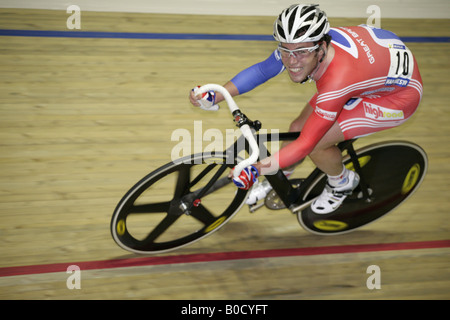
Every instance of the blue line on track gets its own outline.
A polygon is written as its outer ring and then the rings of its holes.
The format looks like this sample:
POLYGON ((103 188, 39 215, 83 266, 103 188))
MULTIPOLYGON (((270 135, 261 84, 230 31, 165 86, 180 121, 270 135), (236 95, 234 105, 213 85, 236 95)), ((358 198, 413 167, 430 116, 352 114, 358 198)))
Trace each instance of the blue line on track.
MULTIPOLYGON (((186 33, 136 33, 114 32, 75 31, 63 31, 41 30, 20 30, 0 29, 0 36, 12 36, 35 37, 83 38, 98 38, 121 39, 125 39, 176 40, 227 40, 250 41, 273 41, 273 37, 270 35, 257 35, 251 34, 247 35, 239 34, 208 34, 186 33)), ((446 43, 450 42, 450 37, 400 37, 405 42, 434 43, 446 43)))

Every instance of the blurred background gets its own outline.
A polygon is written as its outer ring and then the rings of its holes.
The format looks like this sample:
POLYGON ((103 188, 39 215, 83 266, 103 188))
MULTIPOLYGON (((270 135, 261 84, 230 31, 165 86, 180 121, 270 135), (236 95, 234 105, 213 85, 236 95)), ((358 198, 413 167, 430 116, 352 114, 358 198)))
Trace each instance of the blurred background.
MULTIPOLYGON (((376 23, 408 40, 407 44, 417 58, 424 83, 424 97, 414 117, 400 127, 360 139, 358 146, 386 140, 408 140, 423 146, 429 157, 429 171, 423 184, 414 196, 388 216, 356 232, 334 237, 325 237, 307 233, 288 210, 273 211, 263 208, 252 214, 245 208, 228 224, 214 235, 181 250, 157 256, 174 258, 158 265, 152 257, 136 256, 118 247, 111 238, 109 224, 114 209, 121 197, 143 176, 170 161, 171 151, 177 142, 171 140, 174 130, 185 129, 193 133, 195 121, 201 121, 203 131, 216 128, 222 132, 235 127, 224 104, 218 112, 206 112, 190 106, 187 96, 194 86, 209 83, 224 83, 245 68, 267 58, 277 45, 270 39, 274 18, 292 2, 279 0, 107 1, 12 1, 0 0, 0 299, 308 299, 450 299, 448 197, 450 173, 448 142, 450 114, 448 110, 450 35, 450 2, 446 0, 420 1, 317 1, 328 14, 332 27, 376 23), (315 254, 246 259, 245 254, 224 262, 214 256, 245 251, 297 249, 315 248, 315 254), (265 39, 174 39, 172 34, 204 35, 263 35, 265 39), (366 285, 369 265, 379 265, 381 272, 381 290, 369 290, 366 285), (66 284, 70 264, 81 267, 81 289, 69 289, 66 284), (74 20, 71 4, 80 7, 79 29, 68 29, 74 20), (379 249, 356 251, 349 249, 359 245, 380 245, 379 249), (326 248, 340 246, 344 252, 326 255, 326 248), (207 262, 192 260, 194 254, 209 257, 207 262), (144 36, 155 33, 163 35, 160 39, 144 36), (69 32, 87 32, 77 36, 69 32), (384 250, 382 244, 394 249, 384 250)), ((298 86, 283 74, 235 100, 250 117, 259 119, 265 129, 285 131, 315 91, 314 83, 298 86)), ((313 169, 308 159, 295 174, 300 177, 313 169)))

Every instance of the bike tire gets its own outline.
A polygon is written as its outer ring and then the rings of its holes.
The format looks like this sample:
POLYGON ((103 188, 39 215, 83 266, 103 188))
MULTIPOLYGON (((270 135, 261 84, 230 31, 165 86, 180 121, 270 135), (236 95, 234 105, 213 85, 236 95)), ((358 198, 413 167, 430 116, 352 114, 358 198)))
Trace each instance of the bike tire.
POLYGON ((113 239, 121 248, 134 253, 143 254, 168 252, 191 244, 210 235, 225 225, 240 209, 245 202, 247 191, 239 189, 227 178, 229 171, 235 164, 234 159, 228 158, 226 154, 214 155, 204 153, 189 156, 174 162, 169 163, 150 173, 133 186, 124 196, 117 205, 111 219, 110 229, 113 239), (216 180, 215 186, 216 190, 208 193, 201 198, 198 206, 192 205, 198 193, 211 181, 215 174, 220 175, 216 180), (182 210, 180 204, 181 199, 189 207, 190 211, 182 210))
MULTIPOLYGON (((371 145, 355 151, 361 167, 361 171, 370 192, 370 202, 364 200, 360 187, 356 188, 352 195, 348 196, 340 207, 332 213, 326 214, 317 214, 309 207, 297 213, 297 218, 302 227, 312 233, 323 235, 336 235, 354 231, 373 222, 392 211, 412 195, 420 186, 425 176, 428 165, 427 155, 421 147, 413 143, 405 141, 389 141, 371 145)), ((321 174, 318 178, 311 183, 304 195, 303 200, 313 199, 323 191, 327 179, 325 174, 321 174)), ((352 169, 353 165, 349 156, 345 156, 343 162, 348 168, 352 169)))

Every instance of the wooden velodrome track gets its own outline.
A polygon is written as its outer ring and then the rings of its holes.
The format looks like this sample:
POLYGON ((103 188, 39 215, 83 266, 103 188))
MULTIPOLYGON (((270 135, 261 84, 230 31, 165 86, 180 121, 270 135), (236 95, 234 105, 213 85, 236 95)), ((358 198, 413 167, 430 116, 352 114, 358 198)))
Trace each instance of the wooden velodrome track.
MULTIPOLYGON (((202 121, 203 133, 209 128, 235 129, 225 105, 216 114, 190 107, 187 97, 189 90, 197 84, 223 83, 244 68, 266 58, 274 48, 274 41, 140 39, 9 36, 0 36, 0 299, 370 299, 450 299, 450 232, 448 220, 449 207, 450 153, 447 143, 450 134, 449 89, 450 20, 420 20, 382 19, 382 27, 393 31, 402 37, 418 36, 447 37, 447 41, 407 43, 418 59, 424 83, 424 96, 419 109, 412 119, 401 127, 361 139, 358 146, 384 140, 410 140, 422 146, 429 155, 429 171, 424 183, 414 196, 388 216, 356 232, 336 237, 323 237, 307 233, 287 210, 273 211, 264 208, 252 214, 245 208, 227 225, 214 235, 181 250, 153 257, 136 256, 120 249, 112 240, 109 229, 111 214, 123 194, 145 174, 170 161, 171 150, 177 142, 171 141, 171 132, 182 127, 193 133, 194 121, 202 121), (379 265, 381 273, 381 289, 369 290, 366 285, 369 265, 379 265), (66 284, 70 264, 81 267, 81 289, 68 290, 66 284), (269 250, 267 256, 249 259, 258 250, 269 250), (298 254, 284 256, 281 249, 295 249, 298 254)), ((235 34, 270 34, 274 17, 246 17, 82 12, 82 31, 235 34)), ((284 131, 314 91, 314 84, 294 85, 284 74, 236 100, 249 117, 261 119, 264 128, 284 131)), ((66 31, 66 11, 0 9, 0 29, 66 31)), ((332 26, 362 24, 366 19, 336 19, 331 19, 332 26)), ((301 175, 312 169, 311 163, 307 161, 295 174, 301 175)))

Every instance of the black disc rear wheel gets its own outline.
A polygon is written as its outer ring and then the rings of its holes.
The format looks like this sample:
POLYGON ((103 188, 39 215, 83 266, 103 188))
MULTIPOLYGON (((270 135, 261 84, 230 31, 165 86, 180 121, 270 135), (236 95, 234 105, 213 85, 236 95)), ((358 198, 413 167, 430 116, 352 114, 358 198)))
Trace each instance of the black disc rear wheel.
MULTIPOLYGON (((427 170, 428 162, 426 154, 418 145, 409 142, 393 141, 371 145, 356 151, 364 180, 366 181, 370 198, 366 200, 360 186, 355 189, 352 195, 347 197, 341 206, 333 212, 328 214, 317 214, 309 207, 298 213, 299 223, 308 231, 319 234, 339 234, 355 230, 376 220, 390 212, 408 198, 417 190, 424 178, 427 170)), ((318 196, 323 191, 326 181, 326 177, 323 173, 319 178, 315 180, 305 194, 304 200, 312 199, 318 196)), ((350 158, 346 156, 344 163, 348 169, 354 169, 350 158)))

